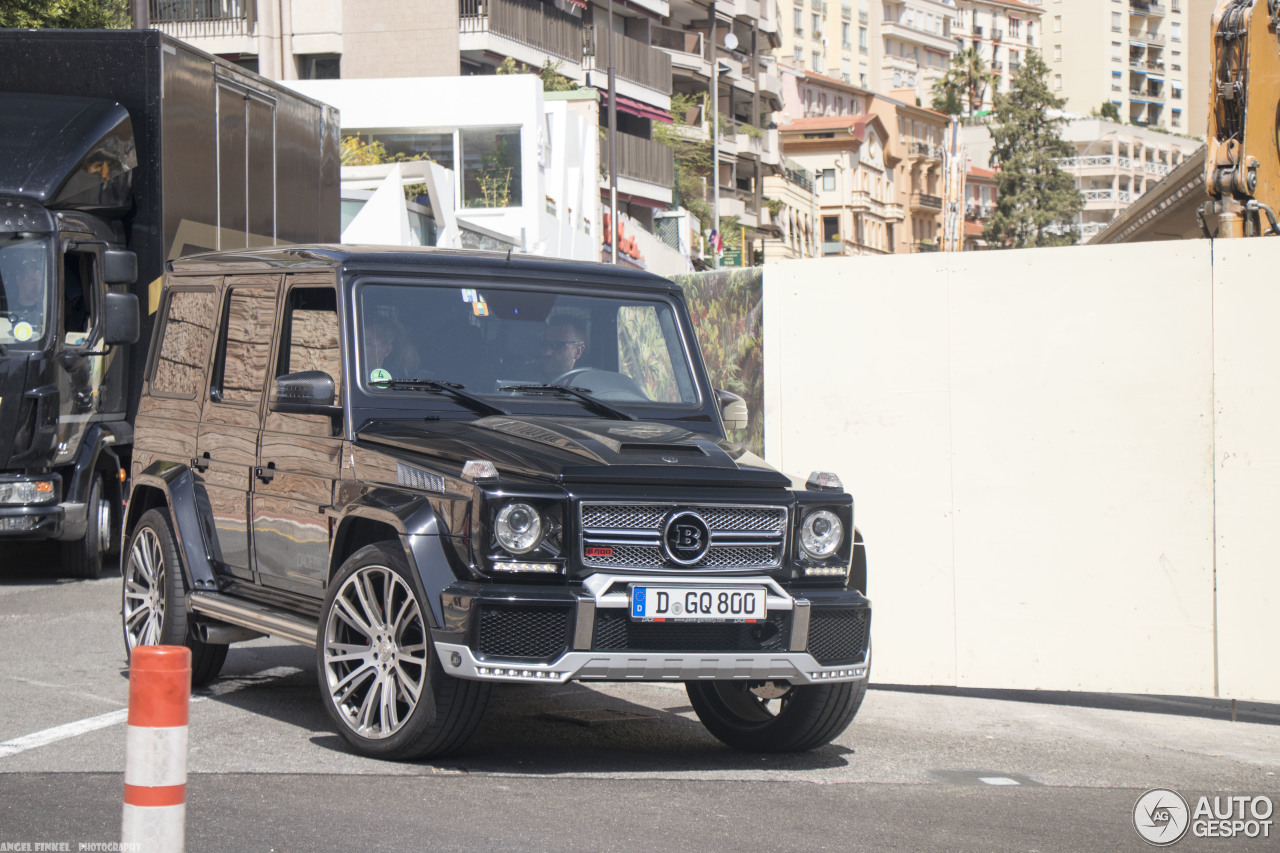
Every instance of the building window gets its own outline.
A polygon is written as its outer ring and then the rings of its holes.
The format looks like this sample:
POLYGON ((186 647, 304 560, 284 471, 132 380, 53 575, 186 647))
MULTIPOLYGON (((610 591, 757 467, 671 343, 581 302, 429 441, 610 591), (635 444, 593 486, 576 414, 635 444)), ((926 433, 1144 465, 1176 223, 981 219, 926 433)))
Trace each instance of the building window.
POLYGON ((1112 61, 1123 62, 1122 43, 1118 42, 1112 42, 1112 61))
POLYGON ((823 69, 822 56, 820 52, 814 51, 812 54, 812 69, 818 73, 822 73, 823 69))
POLYGON ((812 35, 815 37, 820 37, 821 33, 821 17, 817 14, 812 14, 812 35))
POLYGON ((835 169, 825 169, 820 171, 820 175, 822 180, 822 187, 824 191, 834 191, 836 188, 836 182, 835 169))
POLYGON ((804 65, 803 54, 803 47, 795 47, 793 53, 793 59, 794 63, 797 68, 803 69, 804 65))
POLYGON ((1008 20, 1008 26, 1010 37, 1016 37, 1020 36, 1021 20, 1011 16, 1008 20))
POLYGON ((1122 31, 1122 13, 1114 10, 1111 14, 1111 27, 1112 31, 1117 33, 1122 31))
POLYGON ((842 24, 842 45, 845 49, 851 47, 851 24, 846 22, 842 24))
POLYGON ((1181 41, 1181 23, 1177 22, 1172 22, 1170 26, 1170 38, 1172 41, 1179 42, 1181 41))
POLYGON ((296 56, 297 69, 299 79, 340 79, 340 54, 306 54, 296 56))
POLYGON ((859 27, 859 48, 861 52, 866 53, 868 52, 868 28, 864 27, 859 27))
POLYGON ((1056 62, 1062 62, 1062 46, 1058 44, 1054 46, 1053 55, 1053 60, 1056 62))
POLYGON ((460 131, 460 157, 463 173, 463 206, 467 208, 501 208, 521 206, 521 134, 519 126, 493 128, 465 128, 460 131))
POLYGON ((793 23, 794 29, 797 34, 802 34, 803 30, 803 10, 797 7, 794 11, 794 19, 793 23))
POLYGON ((1062 17, 1059 15, 1053 17, 1053 32, 1062 32, 1062 17))
POLYGON ((1054 74, 1054 90, 1062 90, 1062 74, 1054 74))
POLYGON ((1181 111, 1176 109, 1171 111, 1171 122, 1173 127, 1177 128, 1181 126, 1181 111))

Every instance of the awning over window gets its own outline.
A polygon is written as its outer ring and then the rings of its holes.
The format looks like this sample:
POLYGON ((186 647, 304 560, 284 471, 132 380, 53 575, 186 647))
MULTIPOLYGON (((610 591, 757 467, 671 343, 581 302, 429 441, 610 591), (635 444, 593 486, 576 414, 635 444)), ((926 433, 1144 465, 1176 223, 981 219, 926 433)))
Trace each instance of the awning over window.
MULTIPOLYGON (((668 123, 674 123, 669 112, 633 99, 618 94, 617 99, 617 109, 635 116, 668 123)), ((608 104, 608 93, 602 90, 600 94, 602 107, 607 108, 608 104)))

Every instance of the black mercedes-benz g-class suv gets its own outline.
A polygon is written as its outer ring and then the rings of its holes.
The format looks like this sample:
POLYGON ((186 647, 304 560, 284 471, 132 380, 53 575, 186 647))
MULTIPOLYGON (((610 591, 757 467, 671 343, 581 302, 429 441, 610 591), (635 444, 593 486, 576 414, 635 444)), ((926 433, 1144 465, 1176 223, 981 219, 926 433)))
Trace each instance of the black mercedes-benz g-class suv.
POLYGON ((270 634, 314 647, 323 701, 340 734, 362 754, 399 760, 456 752, 476 732, 495 682, 683 681, 697 715, 713 735, 736 749, 801 751, 825 744, 845 730, 862 702, 870 664, 865 562, 855 541, 851 498, 832 474, 796 484, 726 437, 725 422, 746 420, 742 400, 710 387, 681 289, 665 279, 613 266, 429 249, 295 246, 173 260, 161 297, 138 414, 125 531, 122 617, 126 644, 184 644, 192 649, 194 683, 215 678, 230 643, 270 634))

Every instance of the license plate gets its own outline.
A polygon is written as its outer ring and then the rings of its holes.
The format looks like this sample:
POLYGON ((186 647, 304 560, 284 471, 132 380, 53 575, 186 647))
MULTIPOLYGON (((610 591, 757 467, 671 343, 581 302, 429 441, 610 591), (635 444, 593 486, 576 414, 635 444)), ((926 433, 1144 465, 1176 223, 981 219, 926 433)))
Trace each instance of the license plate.
POLYGON ((761 587, 728 588, 724 587, 688 587, 632 586, 630 615, 633 620, 658 622, 667 621, 709 621, 752 622, 765 618, 765 590, 761 587))

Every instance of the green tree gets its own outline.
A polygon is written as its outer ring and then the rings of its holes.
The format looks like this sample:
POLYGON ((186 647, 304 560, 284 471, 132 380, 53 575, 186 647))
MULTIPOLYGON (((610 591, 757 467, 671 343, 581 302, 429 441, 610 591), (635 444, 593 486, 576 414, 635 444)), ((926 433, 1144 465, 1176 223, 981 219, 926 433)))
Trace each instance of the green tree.
POLYGON ((525 74, 534 74, 541 77, 544 91, 571 91, 579 88, 578 84, 569 78, 559 73, 561 62, 552 63, 550 59, 546 59, 541 69, 536 70, 526 64, 518 62, 513 57, 506 57, 495 70, 495 74, 500 75, 525 74))
POLYGON ((966 101, 969 115, 977 113, 983 105, 988 88, 992 87, 997 79, 995 74, 991 71, 976 45, 972 45, 952 57, 950 69, 933 86, 933 109, 952 115, 962 114, 966 101))
POLYGON ((1118 107, 1114 102, 1108 101, 1104 101, 1098 111, 1099 117, 1120 123, 1120 115, 1118 107))
POLYGON ((997 197, 995 211, 985 227, 985 239, 994 246, 1011 248, 1071 245, 1077 242, 1077 231, 1071 223, 1082 206, 1082 197, 1071 176, 1059 167, 1055 160, 1071 156, 1074 149, 1059 134, 1066 121, 1059 113, 1065 102, 1051 93, 1047 81, 1049 69, 1037 52, 1029 51, 1026 62, 1013 78, 1010 93, 996 95, 991 129, 993 146, 990 162, 996 169, 997 197))
POLYGON ((132 22, 128 0, 1 0, 0 5, 0 28, 27 28, 46 29, 50 28, 91 29, 126 28, 131 26, 132 22))

